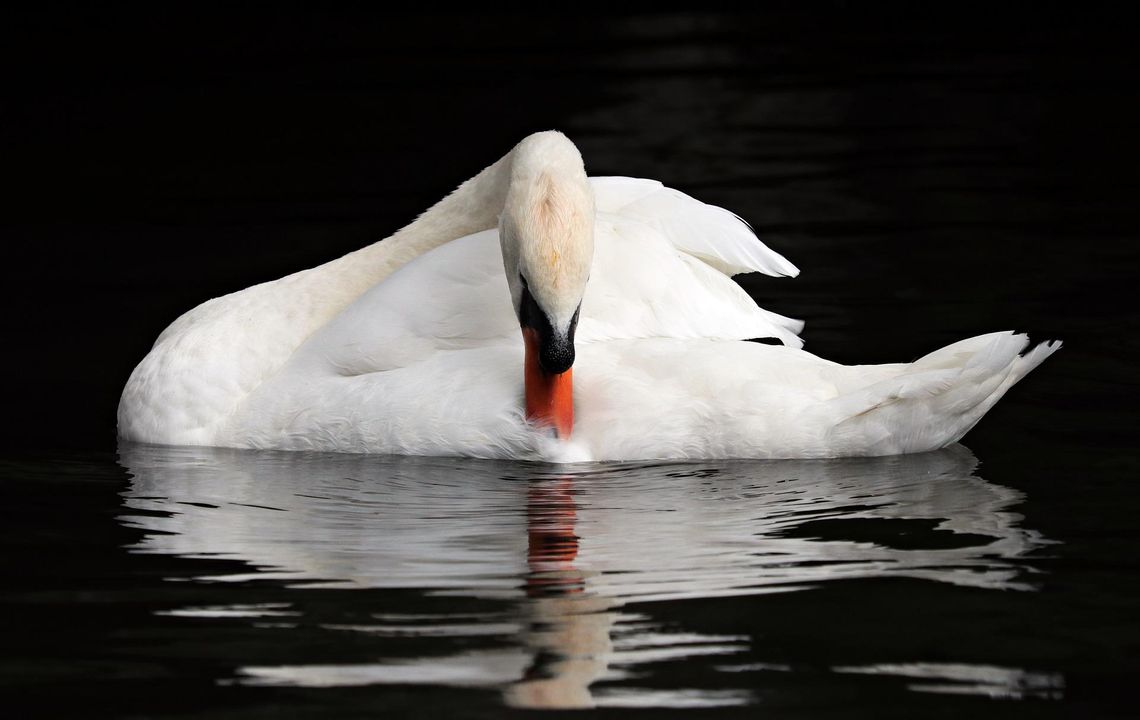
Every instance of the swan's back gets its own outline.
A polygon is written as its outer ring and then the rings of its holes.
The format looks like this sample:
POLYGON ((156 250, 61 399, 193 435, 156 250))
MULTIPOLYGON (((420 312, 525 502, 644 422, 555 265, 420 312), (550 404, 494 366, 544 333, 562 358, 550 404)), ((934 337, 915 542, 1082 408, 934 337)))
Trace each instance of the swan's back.
POLYGON ((150 351, 131 374, 121 397, 118 410, 119 435, 125 439, 162 444, 193 445, 213 445, 218 429, 244 398, 286 363, 300 345, 362 292, 351 283, 336 284, 325 279, 331 274, 325 265, 210 300, 177 318, 159 337, 150 351))

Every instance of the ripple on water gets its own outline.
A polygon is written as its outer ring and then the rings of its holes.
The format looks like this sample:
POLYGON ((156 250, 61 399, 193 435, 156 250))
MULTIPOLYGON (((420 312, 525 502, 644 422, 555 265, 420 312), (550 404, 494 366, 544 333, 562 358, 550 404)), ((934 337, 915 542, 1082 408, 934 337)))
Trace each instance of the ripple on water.
MULTIPOLYGON (((927 455, 836 461, 653 463, 566 466, 446 459, 259 452, 123 445, 120 458, 133 477, 122 521, 145 532, 134 552, 240 560, 242 571, 202 579, 283 583, 298 593, 320 589, 409 590, 415 597, 497 601, 494 611, 406 612, 390 612, 314 621, 322 633, 438 642, 431 656, 383 658, 373 662, 248 665, 236 669, 232 683, 318 687, 405 683, 503 688, 505 702, 520 706, 628 706, 707 707, 753 702, 752 692, 637 686, 638 678, 686 658, 717 657, 713 672, 737 673, 750 646, 749 636, 698 633, 663 624, 640 612, 648 603, 800 591, 839 580, 899 577, 986 589, 1027 590, 1026 556, 1047 542, 1010 511, 1021 494, 974 476, 976 459, 961 446, 927 455)), ((833 673, 891 674, 909 678, 915 691, 968 692, 1010 697, 1060 693, 1061 680, 1015 669, 915 664, 835 667, 833 673)), ((279 618, 311 623, 301 603, 172 608, 166 615, 184 618, 279 618)))

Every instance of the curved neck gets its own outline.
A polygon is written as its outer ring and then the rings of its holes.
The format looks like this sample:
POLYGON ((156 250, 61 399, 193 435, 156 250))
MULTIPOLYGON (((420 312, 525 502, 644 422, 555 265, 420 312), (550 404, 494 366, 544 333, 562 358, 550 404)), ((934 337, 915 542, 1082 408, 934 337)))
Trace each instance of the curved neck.
POLYGON ((288 292, 304 297, 305 317, 293 317, 291 326, 301 340, 401 267, 424 253, 453 240, 498 226, 515 174, 540 165, 551 151, 572 149, 580 169, 581 161, 573 144, 560 133, 548 131, 528 136, 499 160, 459 186, 456 190, 425 211, 415 220, 389 237, 340 258, 281 280, 288 292))
POLYGON ((438 246, 467 235, 496 227, 507 196, 514 150, 462 184, 457 189, 424 212, 418 218, 383 241, 389 248, 389 253, 400 258, 401 264, 438 246))
POLYGON ((344 287, 351 287, 357 296, 408 262, 438 246, 467 235, 496 227, 506 199, 514 150, 462 184, 457 189, 424 212, 415 220, 389 237, 328 263, 317 270, 327 269, 337 274, 337 283, 344 287))

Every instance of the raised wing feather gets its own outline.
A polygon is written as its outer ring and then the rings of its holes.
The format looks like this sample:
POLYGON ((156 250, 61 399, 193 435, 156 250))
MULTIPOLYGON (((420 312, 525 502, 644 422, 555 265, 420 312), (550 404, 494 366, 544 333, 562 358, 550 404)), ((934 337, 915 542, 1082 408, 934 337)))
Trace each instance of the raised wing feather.
POLYGON ((800 272, 792 263, 759 240, 743 220, 727 210, 701 202, 681 192, 664 186, 658 181, 625 177, 592 177, 591 182, 595 192, 596 206, 599 212, 614 214, 651 225, 660 231, 678 249, 699 259, 727 275, 749 272, 759 272, 773 276, 796 276, 800 272))

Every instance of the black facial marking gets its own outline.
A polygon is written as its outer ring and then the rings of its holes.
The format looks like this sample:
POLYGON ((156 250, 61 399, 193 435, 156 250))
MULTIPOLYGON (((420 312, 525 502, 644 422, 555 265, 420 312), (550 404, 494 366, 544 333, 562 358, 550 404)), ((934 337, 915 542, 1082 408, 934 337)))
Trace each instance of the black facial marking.
POLYGON ((554 329, 547 315, 539 306, 531 294, 526 279, 520 274, 522 293, 519 312, 520 325, 535 331, 539 339, 539 362, 543 369, 552 374, 559 374, 567 371, 573 365, 575 358, 574 338, 579 317, 580 307, 575 311, 565 335, 554 329))

